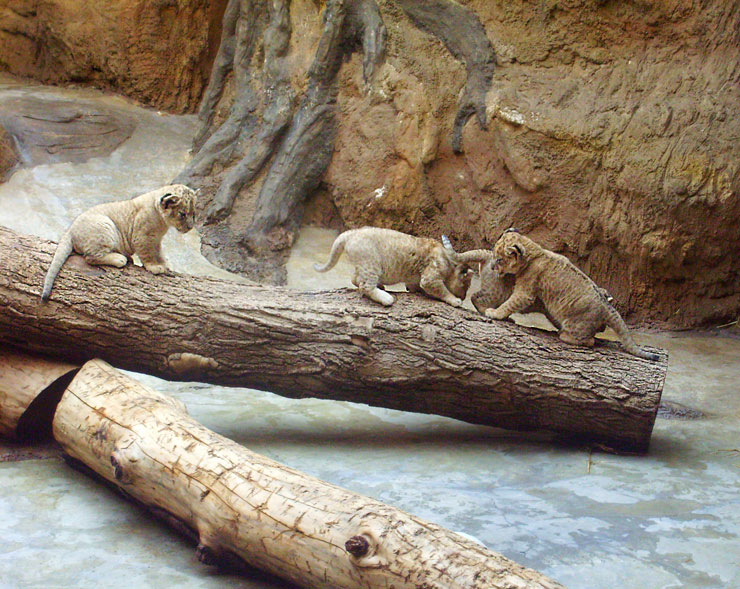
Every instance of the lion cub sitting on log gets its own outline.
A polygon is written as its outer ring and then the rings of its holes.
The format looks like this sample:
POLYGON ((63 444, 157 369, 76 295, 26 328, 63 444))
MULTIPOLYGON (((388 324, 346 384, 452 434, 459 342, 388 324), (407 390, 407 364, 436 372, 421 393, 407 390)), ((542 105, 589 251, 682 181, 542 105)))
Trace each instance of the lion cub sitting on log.
POLYGON ((540 299, 553 323, 558 328, 561 341, 577 345, 594 346, 594 334, 603 330, 606 325, 612 327, 629 353, 648 360, 657 361, 660 357, 637 346, 622 318, 610 303, 606 291, 598 287, 589 277, 570 262, 566 257, 547 250, 525 236, 515 231, 506 231, 494 246, 495 268, 502 275, 513 274, 515 278, 513 291, 507 300, 496 308, 485 309, 485 315, 497 319, 504 319, 513 313, 524 311, 540 299))
POLYGON ((428 238, 421 238, 384 228, 364 227, 343 232, 334 240, 328 261, 322 266, 314 263, 314 269, 319 272, 326 272, 334 266, 343 251, 355 268, 352 283, 367 297, 385 306, 391 306, 396 300, 391 294, 377 287, 404 282, 409 291, 415 292, 420 290, 453 306, 459 307, 466 295, 472 278, 472 269, 456 262, 454 252, 446 248, 438 241, 428 238))
POLYGON ((46 276, 41 297, 44 301, 48 300, 55 279, 66 260, 73 251, 82 255, 88 264, 124 267, 134 254, 138 255, 146 269, 156 275, 167 271, 166 263, 161 252, 161 241, 170 226, 182 233, 190 231, 194 225, 197 195, 195 191, 180 183, 162 187, 129 200, 105 203, 95 206, 79 215, 61 238, 46 276))

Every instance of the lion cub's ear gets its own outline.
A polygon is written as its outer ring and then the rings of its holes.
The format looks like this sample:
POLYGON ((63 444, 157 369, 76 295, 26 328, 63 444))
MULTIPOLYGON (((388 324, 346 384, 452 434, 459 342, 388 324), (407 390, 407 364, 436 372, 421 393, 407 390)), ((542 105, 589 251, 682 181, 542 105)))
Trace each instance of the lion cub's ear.
POLYGON ((526 251, 524 247, 518 244, 514 244, 506 247, 505 252, 507 256, 514 257, 519 261, 525 257, 526 251))
POLYGON ((170 193, 166 193, 161 197, 160 202, 164 209, 169 209, 170 207, 177 206, 180 202, 180 197, 174 194, 170 193))

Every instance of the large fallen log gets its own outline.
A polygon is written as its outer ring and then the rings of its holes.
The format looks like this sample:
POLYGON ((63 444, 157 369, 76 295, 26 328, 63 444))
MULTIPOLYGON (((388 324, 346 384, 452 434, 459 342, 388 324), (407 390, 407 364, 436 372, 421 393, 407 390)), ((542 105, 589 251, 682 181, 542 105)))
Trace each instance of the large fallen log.
POLYGON ((55 246, 48 242, 0 228, 0 341, 23 349, 57 355, 74 362, 100 357, 120 367, 173 379, 194 380, 262 389, 290 397, 310 396, 357 402, 403 410, 444 415, 470 422, 520 430, 543 429, 637 453, 647 450, 666 373, 667 357, 663 351, 659 363, 628 355, 615 344, 605 343, 594 349, 572 347, 543 332, 493 320, 417 295, 401 295, 391 308, 380 307, 350 290, 302 292, 282 288, 251 286, 209 278, 182 276, 155 276, 137 267, 89 271, 69 263, 61 270, 49 303, 40 302, 40 289, 55 246))
POLYGON ((197 552, 202 562, 214 563, 232 552, 252 565, 308 588, 355 588, 394 587, 398 589, 555 588, 561 586, 533 570, 525 568, 461 536, 386 505, 306 475, 257 454, 205 428, 189 417, 179 400, 146 388, 98 359, 85 364, 62 396, 54 417, 53 433, 65 452, 152 509, 164 511, 195 532, 199 540, 197 552))

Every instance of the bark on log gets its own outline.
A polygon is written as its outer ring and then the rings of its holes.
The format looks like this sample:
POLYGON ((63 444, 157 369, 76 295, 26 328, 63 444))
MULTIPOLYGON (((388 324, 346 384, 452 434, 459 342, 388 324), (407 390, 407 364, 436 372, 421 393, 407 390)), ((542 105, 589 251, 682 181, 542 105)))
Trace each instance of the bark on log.
POLYGON ((174 379, 185 379, 261 389, 296 398, 309 396, 358 402, 415 412, 440 414, 469 422, 520 430, 546 430, 632 452, 647 451, 666 373, 667 353, 658 349, 662 360, 653 363, 627 354, 615 344, 604 343, 593 349, 568 346, 549 333, 496 321, 416 294, 401 294, 391 308, 380 307, 351 290, 300 292, 278 287, 266 288, 201 277, 155 276, 138 267, 83 272, 67 263, 59 275, 50 301, 42 305, 39 294, 55 246, 51 243, 0 228, 0 342, 77 361, 100 357, 120 367, 174 379))
POLYGON ((181 402, 143 386, 98 359, 84 365, 63 396, 53 422, 54 436, 66 452, 137 500, 168 513, 198 533, 198 558, 210 565, 232 552, 251 564, 305 587, 350 589, 371 587, 470 589, 524 587, 555 588, 561 586, 533 570, 525 568, 461 536, 386 505, 313 478, 257 454, 205 428, 188 416, 181 402))
POLYGON ((0 346, 0 438, 23 440, 28 440, 49 431, 53 409, 65 388, 77 371, 78 366, 57 360, 53 360, 25 354, 4 346, 0 346))

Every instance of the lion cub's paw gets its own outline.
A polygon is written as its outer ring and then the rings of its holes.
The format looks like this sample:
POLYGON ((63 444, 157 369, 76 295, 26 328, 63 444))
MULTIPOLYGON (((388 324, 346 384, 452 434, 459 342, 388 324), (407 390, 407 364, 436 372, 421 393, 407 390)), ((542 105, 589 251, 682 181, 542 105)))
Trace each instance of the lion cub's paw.
POLYGON ((485 310, 485 316, 498 320, 501 320, 506 319, 505 315, 497 309, 493 308, 489 308, 485 310))
POLYGON ((377 288, 375 293, 377 302, 378 302, 385 306, 390 306, 394 304, 395 299, 392 295, 385 291, 378 289, 377 288))
POLYGON ((169 270, 166 266, 159 264, 149 265, 145 266, 146 270, 154 274, 170 274, 169 270))
POLYGON ((446 298, 445 302, 450 305, 454 307, 458 307, 462 306, 463 301, 460 298, 456 297, 451 297, 447 299, 446 298))

